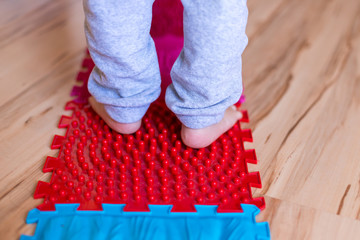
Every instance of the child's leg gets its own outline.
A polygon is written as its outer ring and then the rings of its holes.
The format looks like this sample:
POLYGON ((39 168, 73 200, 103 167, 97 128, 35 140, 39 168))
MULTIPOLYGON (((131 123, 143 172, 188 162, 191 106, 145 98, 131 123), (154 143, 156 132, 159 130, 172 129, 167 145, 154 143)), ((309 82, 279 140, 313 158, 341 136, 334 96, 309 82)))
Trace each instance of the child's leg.
POLYGON ((156 52, 154 43, 149 33, 152 19, 152 5, 155 0, 108 0, 104 1, 94 0, 84 0, 85 24, 85 31, 88 45, 91 56, 94 61, 96 66, 90 76, 88 86, 89 91, 94 98, 90 99, 91 104, 95 110, 113 129, 122 133, 130 133, 134 132, 139 128, 142 118, 149 106, 160 94, 160 75, 156 52))
POLYGON ((232 126, 242 115, 233 108, 228 107, 237 102, 242 92, 242 71, 241 55, 247 44, 247 37, 245 33, 248 12, 245 0, 182 0, 184 7, 184 48, 174 65, 171 73, 173 84, 168 87, 166 94, 166 101, 168 106, 178 117, 183 124, 182 135, 184 143, 192 147, 203 147, 208 145, 232 126))

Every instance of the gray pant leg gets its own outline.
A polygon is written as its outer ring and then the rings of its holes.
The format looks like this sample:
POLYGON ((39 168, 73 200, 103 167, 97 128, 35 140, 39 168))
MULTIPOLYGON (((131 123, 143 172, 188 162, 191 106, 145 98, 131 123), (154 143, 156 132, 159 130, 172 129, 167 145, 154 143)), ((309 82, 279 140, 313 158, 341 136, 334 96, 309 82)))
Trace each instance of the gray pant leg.
POLYGON ((89 91, 95 98, 98 102, 103 103, 108 114, 115 120, 122 123, 130 123, 135 122, 141 119, 147 110, 149 106, 160 94, 160 76, 158 62, 154 43, 149 33, 151 24, 153 0, 84 0, 85 24, 85 32, 89 49, 91 56, 94 61, 96 66, 90 76, 88 86, 89 91))
POLYGON ((179 57, 172 68, 171 75, 173 83, 168 88, 166 94, 166 102, 168 106, 177 116, 184 125, 191 128, 202 128, 219 122, 223 117, 225 111, 228 107, 237 102, 241 95, 242 91, 242 67, 241 56, 247 44, 248 40, 245 31, 248 14, 246 0, 182 0, 184 7, 184 47, 179 57))

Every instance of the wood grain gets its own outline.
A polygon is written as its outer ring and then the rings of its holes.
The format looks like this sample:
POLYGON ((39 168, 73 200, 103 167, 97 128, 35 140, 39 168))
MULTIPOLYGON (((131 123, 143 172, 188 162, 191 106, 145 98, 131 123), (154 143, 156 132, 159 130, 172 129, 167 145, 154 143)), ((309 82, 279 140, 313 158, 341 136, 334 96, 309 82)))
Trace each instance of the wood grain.
MULTIPOLYGON (((250 169, 261 173, 263 188, 255 191, 255 195, 265 195, 268 207, 259 216, 259 221, 269 221, 273 239, 360 239, 360 110, 360 2, 356 0, 250 0, 248 4, 250 13, 247 30, 249 44, 243 55, 245 93, 247 100, 245 106, 249 111, 251 123, 247 126, 253 130, 254 143, 246 145, 256 149, 260 164, 250 166, 250 169)), ((33 234, 34 226, 24 224, 27 212, 42 201, 31 198, 38 180, 48 181, 50 176, 41 172, 46 155, 56 155, 56 151, 51 151, 49 146, 54 134, 63 134, 62 130, 56 128, 80 65, 86 45, 83 33, 83 17, 81 1, 73 0, 52 1, 48 0, 27 1, 23 0, 5 0, 0 3, 0 119, 0 164, 0 235, 2 239, 16 239, 22 234, 33 234)))

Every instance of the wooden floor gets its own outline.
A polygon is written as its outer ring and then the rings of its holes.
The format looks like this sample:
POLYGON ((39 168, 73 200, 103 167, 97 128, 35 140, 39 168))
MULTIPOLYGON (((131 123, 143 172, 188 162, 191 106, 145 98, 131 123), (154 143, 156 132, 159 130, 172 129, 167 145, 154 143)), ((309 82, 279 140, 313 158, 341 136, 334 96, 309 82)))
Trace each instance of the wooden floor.
MULTIPOLYGON (((254 142, 246 147, 256 149, 260 164, 251 166, 251 171, 260 170, 263 188, 255 191, 255 196, 265 195, 267 207, 260 215, 258 221, 269 221, 273 239, 360 239, 360 0, 250 0, 248 4, 250 13, 248 28, 249 44, 244 54, 244 82, 247 101, 245 106, 249 111, 251 122, 248 126, 253 130, 254 142)), ((86 45, 83 34, 83 17, 81 0, 38 0, 34 1, 18 0, 5 0, 0 2, 0 120, 0 233, 1 239, 16 239, 21 233, 32 234, 35 226, 25 224, 26 213, 41 202, 32 198, 38 180, 48 181, 51 174, 43 174, 41 170, 47 155, 57 155, 49 147, 54 134, 65 134, 62 130, 57 129, 57 125, 77 73, 86 45)))

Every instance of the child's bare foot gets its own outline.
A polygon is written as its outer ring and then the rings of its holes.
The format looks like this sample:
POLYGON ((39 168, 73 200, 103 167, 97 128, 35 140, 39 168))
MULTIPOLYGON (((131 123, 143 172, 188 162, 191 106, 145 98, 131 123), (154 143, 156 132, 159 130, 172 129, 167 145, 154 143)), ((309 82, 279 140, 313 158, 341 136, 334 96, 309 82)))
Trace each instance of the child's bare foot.
POLYGON ((117 122, 111 118, 105 110, 103 105, 102 104, 97 102, 93 97, 89 97, 89 102, 92 107, 97 114, 99 114, 102 119, 106 122, 108 126, 117 132, 124 134, 131 134, 135 132, 140 128, 141 124, 141 120, 138 121, 134 123, 121 123, 117 122))
POLYGON ((205 128, 197 129, 192 129, 182 125, 181 134, 182 139, 185 145, 194 148, 201 148, 205 147, 209 145, 213 142, 220 136, 229 129, 242 117, 242 113, 237 110, 235 106, 231 106, 225 111, 224 118, 220 122, 205 128))

